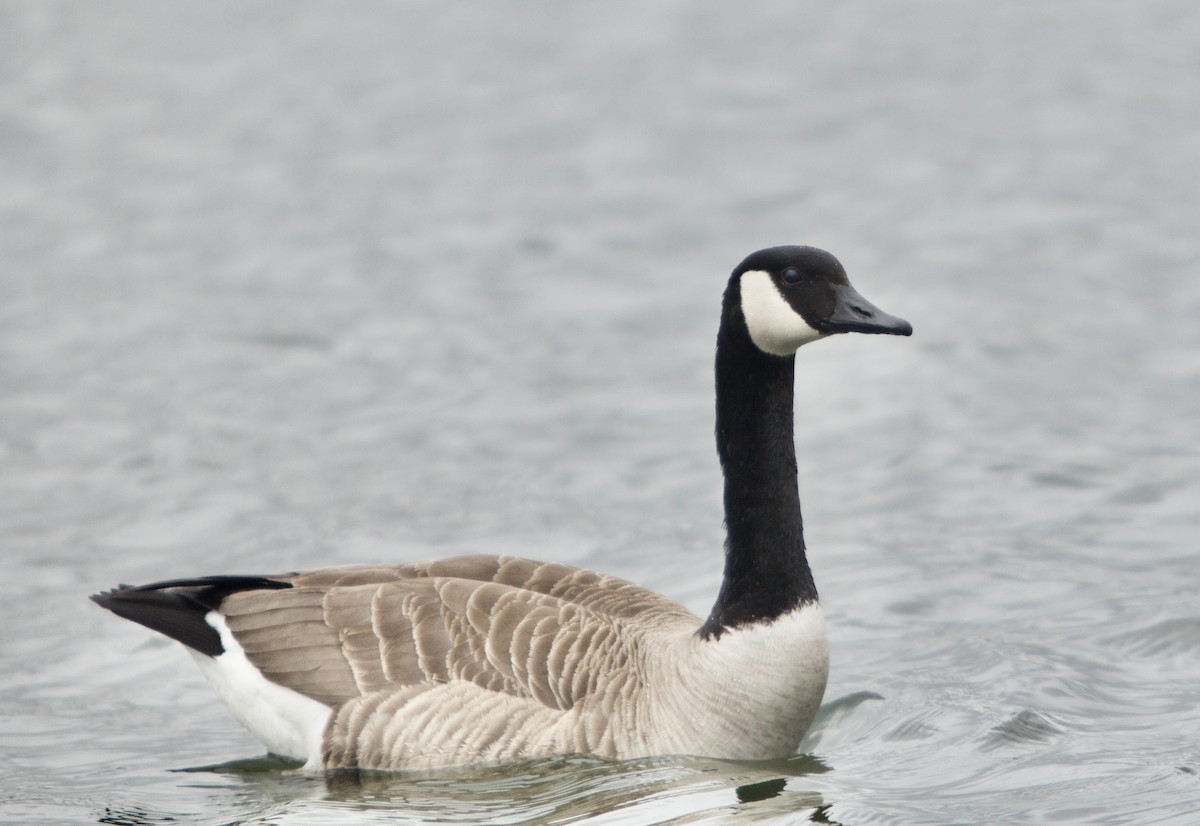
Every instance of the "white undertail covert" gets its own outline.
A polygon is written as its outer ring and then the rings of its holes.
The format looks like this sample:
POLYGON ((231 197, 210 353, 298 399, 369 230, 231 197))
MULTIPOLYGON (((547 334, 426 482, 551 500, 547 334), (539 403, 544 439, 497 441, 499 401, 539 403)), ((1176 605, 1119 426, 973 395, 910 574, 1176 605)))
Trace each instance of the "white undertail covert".
POLYGON ((214 610, 204 618, 219 633, 224 653, 213 657, 189 649, 203 674, 234 716, 274 754, 306 761, 306 769, 321 767, 324 732, 332 710, 329 706, 269 680, 248 659, 243 648, 231 632, 223 616, 214 610))

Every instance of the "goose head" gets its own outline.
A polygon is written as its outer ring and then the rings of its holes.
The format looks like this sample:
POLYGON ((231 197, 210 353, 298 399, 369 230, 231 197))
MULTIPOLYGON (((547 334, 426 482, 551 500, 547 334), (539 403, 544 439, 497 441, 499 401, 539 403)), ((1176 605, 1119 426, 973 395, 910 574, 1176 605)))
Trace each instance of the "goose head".
POLYGON ((747 257, 734 271, 727 297, 738 300, 750 339, 759 350, 775 356, 789 356, 804 344, 835 334, 850 332, 911 336, 912 328, 907 321, 882 311, 860 295, 851 284, 841 263, 831 253, 809 246, 781 246, 760 250, 747 257))

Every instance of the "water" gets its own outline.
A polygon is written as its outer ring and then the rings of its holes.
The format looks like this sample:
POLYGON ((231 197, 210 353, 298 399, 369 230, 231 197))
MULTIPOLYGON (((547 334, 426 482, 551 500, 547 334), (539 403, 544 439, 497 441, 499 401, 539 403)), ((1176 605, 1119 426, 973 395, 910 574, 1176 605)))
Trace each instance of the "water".
POLYGON ((214 823, 471 822, 1196 823, 1200 818, 1200 491, 1200 196, 1200 11, 1187 0, 1034 4, 563 3, 524 7, 424 3, 304 4, 5 3, 0 9, 0 544, 0 819, 10 822, 214 823), (577 759, 419 775, 321 778, 255 759, 262 751, 219 707, 181 649, 99 611, 85 595, 120 582, 434 556, 463 551, 512 552, 599 568, 666 592, 703 614, 714 597, 720 569, 719 477, 711 439, 711 357, 721 288, 736 261, 759 246, 799 241, 834 250, 866 297, 914 323, 913 339, 847 338, 806 348, 798 361, 797 432, 809 546, 831 629, 834 667, 823 713, 797 759, 768 765, 665 758, 616 764, 577 759))

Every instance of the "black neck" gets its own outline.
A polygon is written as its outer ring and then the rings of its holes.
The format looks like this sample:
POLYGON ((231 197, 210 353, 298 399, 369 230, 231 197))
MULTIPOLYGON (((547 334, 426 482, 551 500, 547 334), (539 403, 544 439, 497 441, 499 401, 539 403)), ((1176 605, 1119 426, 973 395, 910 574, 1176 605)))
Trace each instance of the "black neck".
POLYGON ((732 285, 726 295, 716 354, 716 440, 725 481, 726 558, 722 588, 710 615, 700 632, 702 638, 718 637, 727 629, 774 618, 818 597, 805 554, 793 431, 794 356, 772 356, 758 349, 750 339, 738 298, 737 285, 732 285))

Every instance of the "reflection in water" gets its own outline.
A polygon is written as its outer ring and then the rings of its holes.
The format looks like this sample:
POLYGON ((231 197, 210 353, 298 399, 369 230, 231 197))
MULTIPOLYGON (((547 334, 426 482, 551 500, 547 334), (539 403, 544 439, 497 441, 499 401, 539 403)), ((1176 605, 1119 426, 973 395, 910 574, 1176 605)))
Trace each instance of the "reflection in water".
POLYGON ((261 756, 235 759, 214 764, 174 769, 172 771, 187 773, 212 773, 242 775, 259 774, 277 771, 283 771, 297 769, 303 765, 303 761, 297 760, 274 754, 266 754, 261 756))
POLYGON ((543 822, 568 823, 589 821, 615 813, 623 820, 648 822, 664 816, 710 816, 766 806, 796 815, 810 809, 814 818, 825 801, 814 791, 796 787, 796 779, 830 770, 816 758, 804 755, 783 760, 742 762, 680 757, 652 758, 620 762, 580 756, 553 758, 514 764, 391 773, 360 770, 339 770, 316 774, 296 770, 297 764, 271 755, 179 770, 199 775, 207 773, 241 781, 234 793, 247 805, 308 799, 305 807, 321 811, 396 812, 413 822, 543 822))
POLYGON ((327 801, 373 808, 402 806, 407 816, 436 820, 450 818, 477 822, 484 811, 497 820, 515 817, 570 822, 623 810, 656 811, 665 807, 681 810, 702 806, 708 812, 725 810, 745 801, 741 788, 758 789, 758 801, 779 795, 786 784, 786 778, 760 779, 766 771, 796 777, 827 770, 817 760, 807 757, 764 763, 735 763, 695 758, 652 758, 620 762, 584 757, 565 757, 505 766, 397 774, 366 772, 327 772, 327 801))
POLYGON ((810 817, 811 822, 823 824, 829 824, 832 826, 842 826, 841 822, 834 820, 828 815, 831 808, 831 804, 825 804, 817 808, 810 817))
POLYGON ((176 817, 163 814, 157 815, 137 807, 122 808, 116 807, 105 807, 102 814, 96 819, 98 823, 114 826, 152 826, 177 821, 176 817))
POLYGON ((756 802, 776 797, 786 788, 787 778, 774 778, 774 779, 743 785, 736 788, 737 799, 743 803, 756 802))

